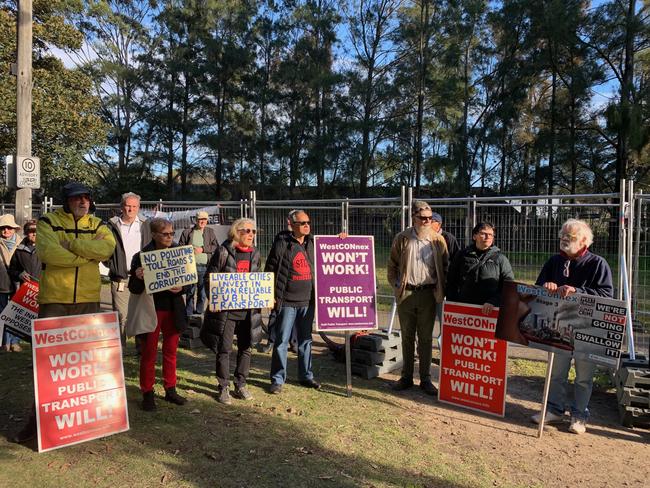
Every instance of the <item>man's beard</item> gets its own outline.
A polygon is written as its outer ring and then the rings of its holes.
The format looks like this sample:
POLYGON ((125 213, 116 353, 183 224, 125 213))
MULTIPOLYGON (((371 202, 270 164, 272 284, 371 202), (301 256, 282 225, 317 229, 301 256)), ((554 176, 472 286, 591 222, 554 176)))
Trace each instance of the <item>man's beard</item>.
POLYGON ((567 255, 572 256, 577 255, 581 248, 581 244, 577 241, 573 241, 569 242, 560 240, 560 250, 566 253, 567 255))
POLYGON ((87 208, 75 208, 71 209, 72 216, 77 220, 79 220, 80 219, 88 213, 89 209, 87 208))

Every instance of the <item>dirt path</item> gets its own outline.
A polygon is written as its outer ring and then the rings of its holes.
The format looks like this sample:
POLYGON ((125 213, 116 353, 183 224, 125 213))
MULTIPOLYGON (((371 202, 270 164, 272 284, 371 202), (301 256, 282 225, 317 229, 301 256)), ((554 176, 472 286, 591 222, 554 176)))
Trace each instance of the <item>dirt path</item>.
MULTIPOLYGON (((537 426, 529 421, 530 416, 540 410, 544 379, 540 377, 509 376, 506 416, 502 419, 435 402, 429 405, 422 404, 420 392, 406 393, 403 400, 414 418, 427 419, 429 429, 438 433, 440 439, 445 439, 449 452, 459 459, 467 460, 468 456, 476 456, 491 466, 496 479, 508 484, 527 486, 571 487, 580 486, 601 487, 648 486, 650 475, 650 430, 638 428, 630 429, 621 426, 619 422, 615 390, 594 391, 590 404, 591 418, 586 435, 575 435, 568 431, 568 417, 563 424, 547 426, 541 439, 537 438, 537 426)), ((545 357, 545 353, 522 348, 521 355, 545 357)), ((396 380, 398 375, 383 375, 384 380, 396 380)), ((503 484, 495 481, 495 487, 503 484)))

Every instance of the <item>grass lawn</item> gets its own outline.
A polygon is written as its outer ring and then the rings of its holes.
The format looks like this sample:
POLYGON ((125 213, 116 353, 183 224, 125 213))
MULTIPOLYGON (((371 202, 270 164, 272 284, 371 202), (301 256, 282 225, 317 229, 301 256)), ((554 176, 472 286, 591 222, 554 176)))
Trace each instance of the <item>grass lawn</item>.
MULTIPOLYGON (((214 356, 210 354, 179 350, 179 390, 190 399, 184 407, 178 407, 157 399, 158 412, 147 413, 140 410, 136 356, 126 356, 125 361, 131 430, 125 433, 42 454, 26 447, 8 443, 6 437, 18 429, 27 414, 32 389, 31 352, 27 350, 21 353, 0 354, 2 408, 0 422, 3 435, 0 441, 0 486, 195 486, 250 487, 282 486, 327 487, 428 487, 437 486, 460 487, 494 486, 493 461, 470 451, 461 457, 447 452, 435 430, 423 429, 420 414, 412 409, 412 402, 393 395, 385 381, 354 378, 354 397, 346 399, 344 366, 325 356, 315 358, 315 374, 325 385, 321 391, 307 390, 292 382, 280 396, 265 393, 270 355, 255 353, 249 386, 255 398, 252 402, 233 400, 233 406, 222 406, 215 401, 214 356)), ((295 358, 291 356, 290 374, 295 378, 295 358)), ((422 395, 420 401, 431 404, 433 400, 422 395)))

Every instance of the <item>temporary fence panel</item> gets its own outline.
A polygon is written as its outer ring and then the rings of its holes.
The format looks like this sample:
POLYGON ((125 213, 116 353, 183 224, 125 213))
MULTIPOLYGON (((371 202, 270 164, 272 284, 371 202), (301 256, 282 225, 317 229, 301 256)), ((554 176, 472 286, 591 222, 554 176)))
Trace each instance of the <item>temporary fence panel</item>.
MULTIPOLYGON (((571 217, 586 220, 594 232, 592 251, 606 258, 612 268, 615 286, 618 290, 619 253, 627 249, 618 242, 622 240, 620 195, 616 193, 604 194, 477 197, 457 198, 424 198, 443 219, 443 228, 456 236, 461 247, 471 243, 471 228, 479 221, 491 222, 496 228, 496 244, 510 260, 517 280, 533 283, 544 262, 558 250, 558 233, 563 222, 571 217)), ((288 229, 287 218, 289 210, 304 209, 310 217, 312 234, 328 235, 337 234, 345 229, 350 235, 374 235, 381 325, 387 327, 392 301, 392 291, 386 279, 386 267, 393 238, 408 225, 409 204, 417 197, 403 189, 401 197, 368 199, 296 200, 271 201, 257 200, 253 191, 248 199, 238 202, 190 201, 141 201, 142 212, 148 217, 159 216, 171 219, 177 230, 194 225, 196 210, 208 210, 211 223, 229 224, 241 216, 254 217, 258 226, 257 245, 265 259, 278 232, 288 229)), ((650 327, 650 282, 649 276, 650 259, 648 203, 650 196, 639 194, 633 198, 634 220, 629 226, 632 230, 626 259, 631 260, 634 320, 638 351, 647 354, 649 342, 647 331, 650 327)), ((119 203, 97 205, 96 215, 104 219, 119 214, 119 203)), ((13 212, 13 204, 4 204, 3 212, 13 212)), ((40 215, 39 206, 34 205, 35 216, 40 215)))
POLYGON ((633 236, 633 246, 632 267, 634 271, 632 277, 632 304, 635 341, 637 356, 641 354, 648 358, 650 354, 650 235, 650 195, 637 194, 634 199, 635 211, 635 222, 633 236))

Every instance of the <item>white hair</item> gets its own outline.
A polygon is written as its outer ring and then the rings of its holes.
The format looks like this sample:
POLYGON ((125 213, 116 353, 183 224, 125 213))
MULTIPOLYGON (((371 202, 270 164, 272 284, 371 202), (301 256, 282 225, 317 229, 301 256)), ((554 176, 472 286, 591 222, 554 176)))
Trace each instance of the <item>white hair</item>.
POLYGON ((562 230, 576 230, 579 236, 586 238, 586 247, 590 247, 593 242, 593 233, 589 225, 586 221, 577 219, 569 219, 562 224, 562 230))
POLYGON ((125 203, 127 199, 131 198, 135 198, 139 202, 141 201, 141 197, 137 194, 132 192, 127 192, 121 195, 121 206, 125 203))

